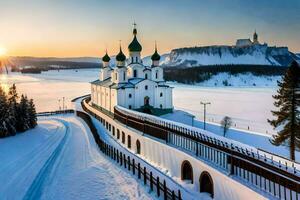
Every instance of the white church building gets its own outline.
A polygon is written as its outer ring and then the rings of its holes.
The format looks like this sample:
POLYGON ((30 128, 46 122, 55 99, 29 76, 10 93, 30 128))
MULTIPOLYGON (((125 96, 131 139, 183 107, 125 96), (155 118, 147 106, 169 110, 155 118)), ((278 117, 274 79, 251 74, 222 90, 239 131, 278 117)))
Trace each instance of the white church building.
POLYGON ((120 46, 120 51, 116 57, 116 66, 110 66, 110 58, 106 52, 105 56, 102 58, 103 64, 100 70, 99 79, 95 81, 91 82, 91 101, 93 106, 103 109, 109 112, 113 113, 116 105, 131 109, 137 110, 142 112, 159 115, 173 111, 172 92, 172 87, 168 86, 165 81, 163 75, 163 69, 159 66, 160 56, 157 51, 157 48, 155 44, 155 51, 151 58, 152 62, 152 66, 144 66, 141 57, 142 46, 140 44, 137 39, 137 30, 134 26, 133 33, 133 41, 128 45, 129 55, 127 60, 120 46))

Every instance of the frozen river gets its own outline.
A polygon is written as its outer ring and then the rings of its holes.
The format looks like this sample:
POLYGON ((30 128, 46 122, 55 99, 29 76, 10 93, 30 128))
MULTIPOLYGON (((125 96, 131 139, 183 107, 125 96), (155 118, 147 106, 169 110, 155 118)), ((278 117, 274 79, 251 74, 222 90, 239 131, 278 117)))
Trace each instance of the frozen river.
MULTIPOLYGON (((193 114, 199 119, 203 119, 203 109, 199 101, 212 102, 207 108, 207 117, 208 121, 218 123, 226 115, 232 118, 236 127, 247 130, 249 126, 250 131, 255 131, 265 133, 273 133, 272 127, 267 123, 267 119, 272 117, 270 110, 274 109, 272 95, 276 93, 276 88, 272 87, 268 87, 264 88, 260 87, 242 88, 206 87, 177 84, 170 84, 174 87, 173 96, 175 108, 187 111, 193 114)), ((28 74, 24 75, 19 73, 12 73, 8 75, 0 75, 1 84, 6 90, 11 84, 16 83, 19 93, 23 93, 34 99, 39 112, 43 111, 56 110, 63 106, 63 96, 65 99, 65 106, 70 109, 71 105, 70 100, 78 96, 84 95, 90 93, 90 87, 89 82, 98 78, 99 69, 86 69, 84 70, 67 70, 42 72, 42 74, 28 74)))

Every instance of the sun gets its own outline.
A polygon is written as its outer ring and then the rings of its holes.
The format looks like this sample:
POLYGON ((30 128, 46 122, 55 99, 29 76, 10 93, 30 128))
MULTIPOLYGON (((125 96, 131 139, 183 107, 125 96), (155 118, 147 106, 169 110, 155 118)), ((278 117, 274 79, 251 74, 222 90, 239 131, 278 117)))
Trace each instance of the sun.
POLYGON ((4 56, 5 55, 7 51, 5 47, 1 46, 0 47, 0 56, 4 56))

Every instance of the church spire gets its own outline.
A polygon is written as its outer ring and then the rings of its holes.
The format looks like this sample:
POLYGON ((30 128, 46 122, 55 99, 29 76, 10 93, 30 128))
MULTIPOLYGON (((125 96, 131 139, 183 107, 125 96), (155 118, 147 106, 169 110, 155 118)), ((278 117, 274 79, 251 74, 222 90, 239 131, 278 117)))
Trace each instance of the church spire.
POLYGON ((255 31, 253 35, 253 42, 254 44, 258 44, 259 43, 258 40, 258 36, 255 28, 255 31))
POLYGON ((157 51, 157 44, 155 40, 155 51, 153 55, 151 57, 152 62, 152 66, 158 66, 159 64, 160 56, 157 51))
POLYGON ((126 57, 122 51, 121 43, 121 39, 120 41, 120 45, 119 43, 120 47, 120 50, 117 56, 116 57, 117 65, 118 67, 122 67, 126 65, 125 64, 126 57))
POLYGON ((142 51, 142 47, 138 41, 137 38, 137 32, 136 23, 134 23, 133 26, 134 26, 133 29, 133 33, 134 37, 131 43, 129 44, 128 49, 131 52, 140 52, 142 51))
POLYGON ((132 41, 129 45, 128 47, 129 53, 129 62, 132 63, 142 63, 141 56, 142 47, 140 43, 138 42, 137 37, 137 32, 136 23, 134 23, 133 26, 134 26, 133 29, 133 36, 134 36, 132 41))
POLYGON ((106 53, 105 54, 102 58, 103 63, 103 67, 108 67, 109 65, 110 57, 108 55, 107 50, 106 48, 106 53))

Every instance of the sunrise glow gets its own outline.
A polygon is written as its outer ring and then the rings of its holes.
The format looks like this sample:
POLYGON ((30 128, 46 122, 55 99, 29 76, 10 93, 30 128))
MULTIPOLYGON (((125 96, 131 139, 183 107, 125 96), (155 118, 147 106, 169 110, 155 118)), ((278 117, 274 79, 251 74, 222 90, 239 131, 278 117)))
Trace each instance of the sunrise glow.
POLYGON ((0 47, 0 56, 2 56, 6 55, 7 51, 7 49, 5 47, 1 46, 0 47))

